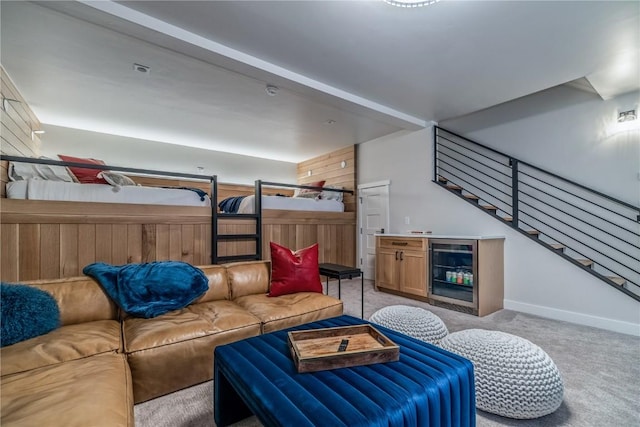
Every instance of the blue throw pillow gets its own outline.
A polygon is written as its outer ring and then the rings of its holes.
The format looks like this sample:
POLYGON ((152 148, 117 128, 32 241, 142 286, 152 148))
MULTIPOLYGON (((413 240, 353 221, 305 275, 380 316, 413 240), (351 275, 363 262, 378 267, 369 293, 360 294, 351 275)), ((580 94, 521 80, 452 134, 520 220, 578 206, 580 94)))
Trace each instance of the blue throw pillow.
POLYGON ((83 269, 83 273, 92 277, 100 283, 106 292, 126 313, 138 317, 151 318, 175 310, 182 308, 188 305, 208 290, 208 278, 201 270, 187 263, 175 261, 157 261, 148 263, 115 266, 104 263, 95 263, 88 265, 83 269))
POLYGON ((13 285, 2 283, 0 287, 0 306, 1 316, 0 347, 6 346, 48 333, 60 326, 60 315, 56 300, 48 293, 40 289, 24 285, 13 285))

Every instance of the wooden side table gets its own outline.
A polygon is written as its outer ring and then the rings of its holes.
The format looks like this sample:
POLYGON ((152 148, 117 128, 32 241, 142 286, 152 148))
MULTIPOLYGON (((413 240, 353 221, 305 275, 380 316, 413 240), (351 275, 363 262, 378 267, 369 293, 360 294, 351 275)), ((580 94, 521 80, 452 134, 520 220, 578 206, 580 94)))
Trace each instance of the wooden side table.
POLYGON ((329 278, 338 279, 338 297, 341 298, 341 278, 350 279, 361 277, 361 319, 364 315, 364 277, 361 270, 358 268, 329 263, 321 263, 319 266, 319 274, 326 276, 326 283, 327 293, 328 295, 329 278))

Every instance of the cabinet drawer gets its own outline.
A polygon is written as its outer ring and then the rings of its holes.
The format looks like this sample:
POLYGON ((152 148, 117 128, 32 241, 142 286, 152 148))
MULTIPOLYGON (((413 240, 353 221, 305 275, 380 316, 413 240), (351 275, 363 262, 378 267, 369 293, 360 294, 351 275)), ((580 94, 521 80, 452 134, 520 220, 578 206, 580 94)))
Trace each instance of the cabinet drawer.
POLYGON ((378 237, 378 246, 382 248, 395 249, 397 250, 402 249, 426 251, 427 245, 427 238, 414 238, 392 237, 378 237))

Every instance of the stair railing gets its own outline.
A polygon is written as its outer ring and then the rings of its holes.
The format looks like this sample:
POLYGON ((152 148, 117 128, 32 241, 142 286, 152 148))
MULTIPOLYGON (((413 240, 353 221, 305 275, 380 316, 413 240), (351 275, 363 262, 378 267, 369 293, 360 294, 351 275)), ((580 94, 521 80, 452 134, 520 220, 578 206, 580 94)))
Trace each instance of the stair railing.
POLYGON ((640 208, 560 176, 435 125, 434 130, 434 168, 433 181, 453 192, 578 266, 634 298, 640 301, 640 208))

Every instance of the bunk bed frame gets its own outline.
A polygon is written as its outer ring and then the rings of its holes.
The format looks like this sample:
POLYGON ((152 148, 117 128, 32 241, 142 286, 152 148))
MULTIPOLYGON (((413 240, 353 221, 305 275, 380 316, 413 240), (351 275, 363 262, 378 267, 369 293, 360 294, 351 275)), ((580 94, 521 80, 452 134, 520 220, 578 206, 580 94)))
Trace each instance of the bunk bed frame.
MULTIPOLYGON (((85 264, 98 261, 120 264, 168 259, 181 260, 197 265, 244 260, 262 259, 270 240, 297 249, 322 240, 321 261, 355 265, 355 212, 326 212, 267 210, 261 209, 263 186, 290 188, 320 189, 312 186, 256 181, 254 186, 255 202, 254 214, 231 214, 219 213, 217 208, 219 185, 217 176, 202 175, 103 165, 97 165, 24 157, 1 155, 0 160, 18 162, 77 167, 210 182, 211 207, 180 206, 8 199, 4 198, 0 207, 1 251, 0 279, 10 281, 59 278, 80 275, 85 264)), ((353 194, 352 190, 330 190, 353 194)))
MULTIPOLYGON (((212 209, 212 262, 216 264, 225 262, 245 260, 261 260, 263 250, 262 225, 263 211, 261 206, 262 202, 263 186, 268 186, 282 188, 305 189, 322 191, 323 187, 316 187, 312 186, 280 183, 256 180, 255 185, 254 214, 238 213, 219 213, 216 209, 212 209), (218 256, 218 243, 221 241, 244 241, 255 241, 255 253, 218 256), (241 220, 254 221, 255 232, 249 233, 219 233, 219 220, 224 218, 241 220)), ((213 200, 217 200, 217 177, 214 175, 212 189, 213 200)), ((340 192, 350 194, 354 194, 353 190, 336 189, 332 188, 331 192, 340 192)))

